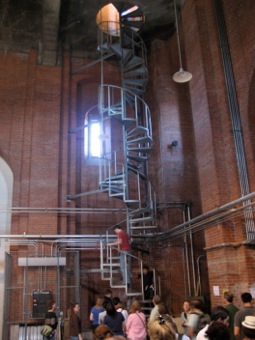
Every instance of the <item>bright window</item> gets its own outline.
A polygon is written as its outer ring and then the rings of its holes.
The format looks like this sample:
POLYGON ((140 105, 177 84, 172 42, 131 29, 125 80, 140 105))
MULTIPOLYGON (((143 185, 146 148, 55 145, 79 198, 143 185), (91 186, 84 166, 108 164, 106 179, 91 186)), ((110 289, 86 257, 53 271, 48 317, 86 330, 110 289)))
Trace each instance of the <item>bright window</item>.
POLYGON ((90 131, 90 153, 91 157, 100 157, 101 155, 101 150, 100 131, 100 122, 96 121, 95 122, 91 122, 90 131))
POLYGON ((101 147, 101 142, 100 138, 101 132, 101 127, 100 120, 95 118, 90 117, 86 117, 85 121, 84 140, 84 153, 87 159, 88 158, 96 158, 101 157, 102 152, 101 147))

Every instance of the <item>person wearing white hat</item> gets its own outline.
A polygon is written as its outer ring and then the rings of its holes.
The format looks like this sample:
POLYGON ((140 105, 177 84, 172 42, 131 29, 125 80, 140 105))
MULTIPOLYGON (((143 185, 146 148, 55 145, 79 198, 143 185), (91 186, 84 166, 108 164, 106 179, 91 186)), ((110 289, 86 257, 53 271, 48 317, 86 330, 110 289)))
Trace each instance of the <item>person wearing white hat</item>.
POLYGON ((245 336, 244 340, 255 340, 255 316, 246 316, 244 321, 242 323, 243 328, 243 332, 245 336))
POLYGON ((244 339, 244 337, 242 323, 245 319, 246 316, 254 316, 255 314, 255 308, 252 304, 252 295, 248 292, 246 292, 241 294, 241 299, 243 303, 243 307, 235 314, 234 325, 234 334, 238 340, 240 339, 244 339))

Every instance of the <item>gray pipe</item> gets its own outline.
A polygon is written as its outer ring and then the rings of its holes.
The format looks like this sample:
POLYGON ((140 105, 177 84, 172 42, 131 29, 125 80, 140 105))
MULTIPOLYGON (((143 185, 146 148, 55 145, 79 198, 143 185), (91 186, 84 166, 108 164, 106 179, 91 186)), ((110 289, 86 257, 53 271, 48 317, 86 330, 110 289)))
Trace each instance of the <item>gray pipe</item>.
MULTIPOLYGON (((240 189, 242 195, 246 195, 250 192, 248 176, 247 164, 245 154, 241 119, 236 90, 235 80, 234 75, 230 50, 228 40, 228 35, 224 15, 222 0, 215 0, 215 7, 217 23, 223 66, 225 77, 229 108, 230 116, 232 124, 237 164, 239 175, 240 189)), ((246 231, 247 239, 254 238, 255 228, 252 212, 250 209, 244 211, 245 220, 246 224, 246 231)), ((243 205, 246 205, 245 201, 243 205)))

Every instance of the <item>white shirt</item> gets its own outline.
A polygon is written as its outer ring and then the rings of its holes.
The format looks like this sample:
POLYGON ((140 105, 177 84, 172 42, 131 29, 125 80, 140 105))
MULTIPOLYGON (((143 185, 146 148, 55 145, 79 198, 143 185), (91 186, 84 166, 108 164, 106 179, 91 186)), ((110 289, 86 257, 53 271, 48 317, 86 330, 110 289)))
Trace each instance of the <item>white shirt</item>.
POLYGON ((107 314, 106 311, 102 311, 104 312, 99 313, 98 319, 99 325, 103 324, 104 320, 104 318, 106 315, 107 314))
POLYGON ((205 337, 205 334, 209 326, 208 323, 204 328, 199 331, 197 335, 196 340, 209 340, 207 339, 209 338, 205 337))
POLYGON ((155 305, 155 306, 151 311, 150 315, 149 320, 150 321, 154 320, 158 315, 159 317, 158 309, 158 305, 155 305))

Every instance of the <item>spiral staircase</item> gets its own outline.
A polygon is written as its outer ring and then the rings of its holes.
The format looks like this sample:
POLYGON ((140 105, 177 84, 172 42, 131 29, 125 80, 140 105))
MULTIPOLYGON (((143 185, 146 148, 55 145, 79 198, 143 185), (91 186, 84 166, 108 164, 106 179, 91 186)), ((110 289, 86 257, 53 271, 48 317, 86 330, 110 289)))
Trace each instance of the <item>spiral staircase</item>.
MULTIPOLYGON (((119 22, 105 21, 97 22, 99 27, 99 38, 98 51, 100 51, 101 71, 102 82, 99 88, 98 107, 93 107, 86 114, 98 109, 100 115, 102 136, 106 135, 107 127, 109 127, 109 121, 114 120, 118 123, 114 125, 122 139, 121 147, 103 154, 100 158, 99 169, 99 188, 93 191, 68 196, 69 201, 83 196, 103 192, 107 193, 111 197, 121 200, 126 205, 126 219, 118 224, 126 223, 126 229, 133 243, 140 238, 144 244, 144 236, 156 228, 156 199, 147 175, 147 165, 152 146, 152 131, 150 111, 148 106, 142 97, 145 91, 148 80, 148 74, 146 54, 146 47, 139 34, 139 30, 144 22, 143 12, 136 6, 122 2, 114 1, 109 5, 115 7, 119 22), (103 62, 109 58, 116 61, 120 65, 121 81, 121 86, 117 86, 103 83, 103 62)), ((118 282, 120 249, 108 247, 109 233, 113 231, 111 226, 100 241, 100 264, 101 280, 110 280, 110 286, 114 288, 125 288, 126 295, 143 295, 143 283, 141 279, 139 288, 129 289, 126 279, 124 284, 118 282)), ((131 261, 133 267, 137 268, 142 278, 143 263, 141 259, 133 255, 126 256, 126 261, 131 261)), ((155 289, 160 289, 159 278, 154 275, 155 289)), ((70 133, 75 133, 85 126, 83 126, 70 130, 70 133)), ((102 151, 104 148, 102 137, 102 151)))
MULTIPOLYGON (((108 84, 101 84, 99 91, 99 110, 101 117, 102 131, 105 132, 105 124, 111 119, 117 120, 122 131, 123 147, 103 155, 99 171, 100 175, 99 184, 100 190, 107 192, 109 196, 121 200, 125 203, 127 212, 126 219, 127 231, 131 238, 138 237, 156 228, 156 200, 149 180, 147 176, 147 163, 152 147, 152 131, 150 111, 142 96, 145 91, 148 80, 148 74, 145 45, 138 32, 144 21, 143 13, 138 7, 127 3, 115 2, 112 3, 119 13, 119 25, 114 26, 112 22, 103 22, 100 32, 100 39, 98 48, 101 53, 101 59, 105 60, 105 56, 115 56, 115 60, 119 63, 122 83, 121 87, 108 84), (118 27, 113 32, 112 27, 118 27)), ((110 281, 110 287, 119 288, 123 287, 115 277, 118 273, 119 259, 119 250, 107 246, 107 242, 101 242, 101 279, 110 281)), ((142 295, 142 281, 141 288, 129 292, 127 283, 124 286, 127 295, 142 295)), ((131 254, 132 264, 139 268, 142 274, 142 261, 131 254)), ((126 261, 131 260, 126 257, 126 261)))
POLYGON ((102 55, 107 54, 111 55, 114 54, 120 66, 122 81, 122 87, 102 84, 99 93, 99 108, 102 119, 102 127, 109 118, 117 120, 122 125, 123 143, 123 150, 117 150, 103 156, 100 166, 100 179, 99 184, 101 189, 108 191, 109 196, 121 199, 126 204, 127 210, 127 230, 131 237, 146 232, 150 231, 156 227, 156 223, 155 196, 152 190, 151 185, 147 177, 147 163, 152 147, 152 132, 150 112, 149 108, 145 102, 141 97, 145 91, 148 80, 148 72, 146 60, 146 49, 142 40, 137 32, 143 23, 143 15, 141 10, 135 6, 126 3, 114 2, 113 3, 119 13, 120 20, 119 31, 119 35, 111 35, 107 32, 101 31, 99 47, 102 55))

